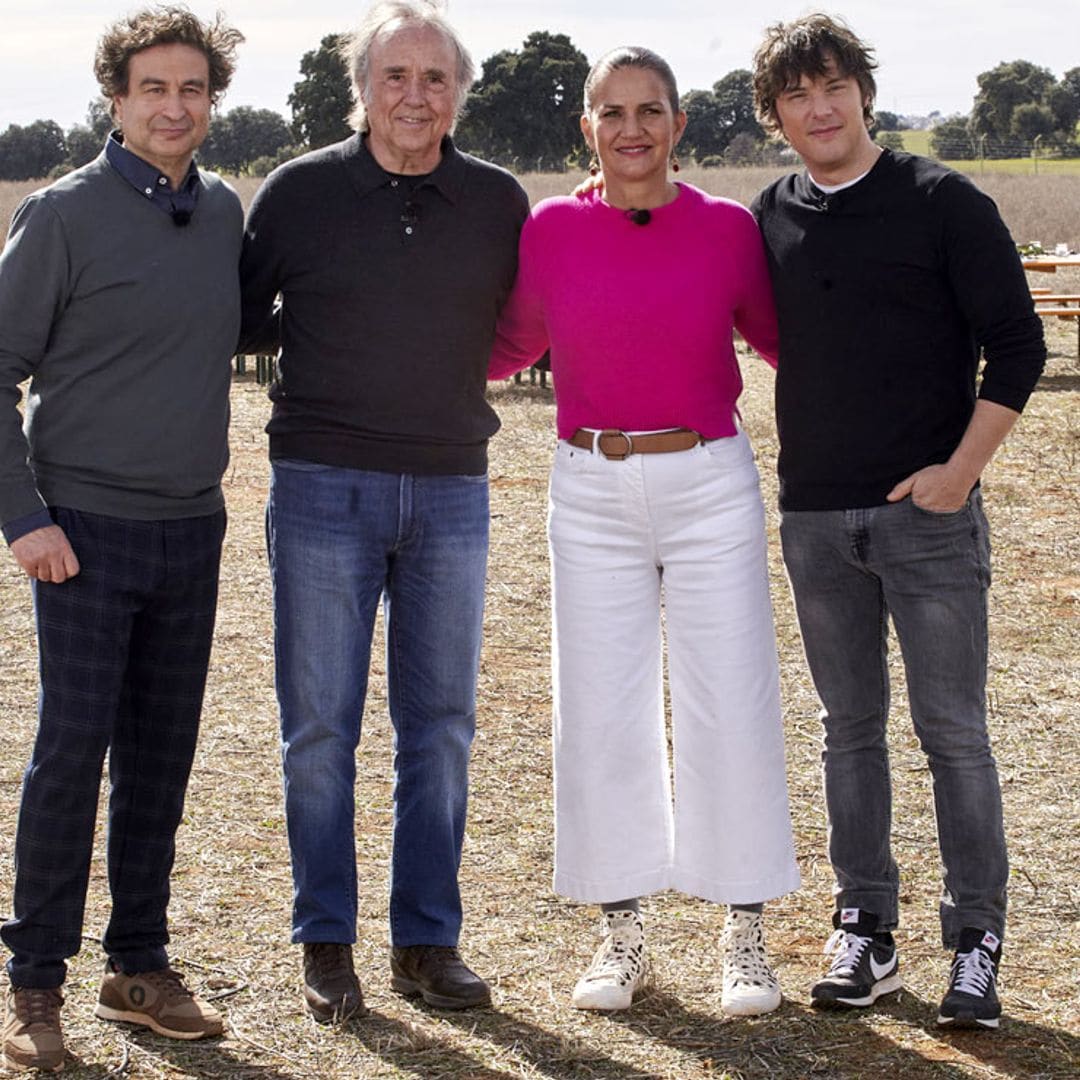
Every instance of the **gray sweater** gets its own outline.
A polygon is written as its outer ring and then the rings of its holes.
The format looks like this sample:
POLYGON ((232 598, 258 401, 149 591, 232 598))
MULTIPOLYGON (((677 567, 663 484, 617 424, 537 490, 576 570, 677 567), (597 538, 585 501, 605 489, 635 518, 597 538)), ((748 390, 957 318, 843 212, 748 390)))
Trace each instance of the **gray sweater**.
POLYGON ((197 207, 187 227, 178 227, 113 170, 104 155, 25 200, 16 211, 0 263, 0 526, 35 513, 50 504, 111 516, 149 520, 205 515, 222 507, 220 480, 227 463, 230 363, 239 331, 238 261, 242 234, 242 210, 235 192, 213 174, 201 173, 197 207), (17 409, 20 382, 31 377, 22 429, 17 409))

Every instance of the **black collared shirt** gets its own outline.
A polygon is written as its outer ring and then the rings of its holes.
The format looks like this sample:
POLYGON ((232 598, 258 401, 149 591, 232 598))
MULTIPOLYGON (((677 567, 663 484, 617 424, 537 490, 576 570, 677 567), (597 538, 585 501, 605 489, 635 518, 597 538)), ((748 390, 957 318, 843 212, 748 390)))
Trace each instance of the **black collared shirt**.
POLYGON ((121 132, 113 130, 106 143, 106 156, 109 163, 129 184, 161 210, 176 219, 181 215, 183 220, 188 220, 195 210, 199 189, 199 172, 193 159, 178 190, 173 190, 167 177, 154 166, 129 150, 123 145, 121 132))
POLYGON ((386 172, 370 154, 364 140, 356 136, 286 163, 265 180, 249 210, 241 269, 244 304, 244 345, 247 351, 280 349, 279 378, 272 389, 273 414, 268 427, 271 455, 345 467, 420 474, 480 474, 486 469, 486 443, 499 424, 485 397, 487 368, 498 314, 516 274, 518 233, 529 209, 525 192, 508 172, 459 152, 446 138, 438 167, 417 182, 386 172), (283 298, 279 323, 266 322, 277 293, 283 298))

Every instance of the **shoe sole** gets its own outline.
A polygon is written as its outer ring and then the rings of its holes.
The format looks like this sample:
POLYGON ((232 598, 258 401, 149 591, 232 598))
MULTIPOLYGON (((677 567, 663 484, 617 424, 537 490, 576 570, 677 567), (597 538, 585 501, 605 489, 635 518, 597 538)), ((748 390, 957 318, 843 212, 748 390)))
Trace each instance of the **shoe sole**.
POLYGON ((597 1001, 590 1001, 584 992, 579 999, 576 986, 571 999, 572 1006, 583 1011, 613 1012, 624 1011, 630 1008, 634 1003, 647 994, 650 985, 651 969, 646 969, 633 988, 628 999, 621 999, 615 1004, 604 1004, 597 1001))
POLYGON ((816 1007, 825 1008, 838 1007, 842 1008, 849 1007, 860 1008, 869 1006, 875 1003, 878 999, 886 994, 894 992, 902 988, 901 976, 897 973, 875 984, 868 995, 856 998, 852 997, 812 997, 811 1004, 816 1007))
POLYGON ((451 1010, 461 1010, 471 1008, 490 1006, 491 1002, 490 993, 476 1000, 464 1001, 460 999, 443 996, 424 989, 419 983, 397 975, 391 977, 391 988, 396 992, 406 997, 421 996, 425 1003, 433 1007, 451 1010))
POLYGON ((782 995, 778 992, 775 997, 754 1001, 721 1001, 721 1011, 727 1016, 753 1016, 766 1014, 778 1009, 782 1001, 782 995))
POLYGON ((967 1029, 977 1029, 984 1028, 994 1030, 999 1027, 999 1018, 982 1018, 966 1015, 950 1017, 939 1014, 937 1021, 938 1026, 967 1029))
POLYGON ((35 1064, 23 1064, 13 1059, 5 1052, 2 1057, 3 1064, 6 1070, 23 1072, 26 1071, 34 1071, 54 1073, 60 1072, 64 1067, 63 1061, 53 1067, 35 1064))
POLYGON ((217 1036, 223 1034, 223 1028, 216 1031, 187 1031, 167 1028, 147 1013, 131 1012, 115 1009, 100 1003, 95 1007, 95 1015, 99 1018, 111 1021, 129 1023, 149 1028, 158 1034, 175 1039, 191 1041, 202 1038, 217 1036))
POLYGON ((629 1009, 633 1003, 634 995, 624 999, 620 999, 614 1003, 605 1003, 598 1001, 591 1001, 587 998, 572 998, 572 1003, 575 1008, 584 1011, 613 1012, 623 1011, 629 1009))
POLYGON ((312 1018, 319 1024, 328 1024, 343 1023, 353 1018, 360 1019, 367 1016, 370 1010, 366 1007, 362 1001, 347 1011, 336 1009, 320 1010, 305 998, 305 1005, 312 1018))

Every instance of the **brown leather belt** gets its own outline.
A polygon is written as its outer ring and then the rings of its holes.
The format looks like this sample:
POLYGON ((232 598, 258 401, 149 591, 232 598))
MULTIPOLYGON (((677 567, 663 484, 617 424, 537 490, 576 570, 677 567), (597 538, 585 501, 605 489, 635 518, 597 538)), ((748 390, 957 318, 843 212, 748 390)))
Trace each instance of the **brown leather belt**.
POLYGON ((645 453, 664 453, 684 451, 706 441, 699 433, 690 429, 682 428, 668 431, 635 435, 616 429, 604 429, 598 433, 585 429, 578 429, 568 441, 574 447, 592 451, 597 450, 608 460, 623 460, 632 454, 645 453))

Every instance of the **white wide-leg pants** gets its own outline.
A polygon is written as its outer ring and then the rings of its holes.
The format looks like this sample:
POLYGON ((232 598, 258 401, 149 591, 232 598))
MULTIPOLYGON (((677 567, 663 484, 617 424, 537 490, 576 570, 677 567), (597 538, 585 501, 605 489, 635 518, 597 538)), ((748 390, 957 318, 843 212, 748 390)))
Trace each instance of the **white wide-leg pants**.
POLYGON ((672 888, 717 902, 754 904, 798 888, 788 804, 775 637, 767 574, 763 506, 750 441, 741 433, 681 452, 633 455, 620 462, 559 442, 551 477, 549 523, 553 585, 554 665, 555 891, 580 901, 603 903, 672 888), (664 724, 661 604, 668 645, 674 785, 664 724))

